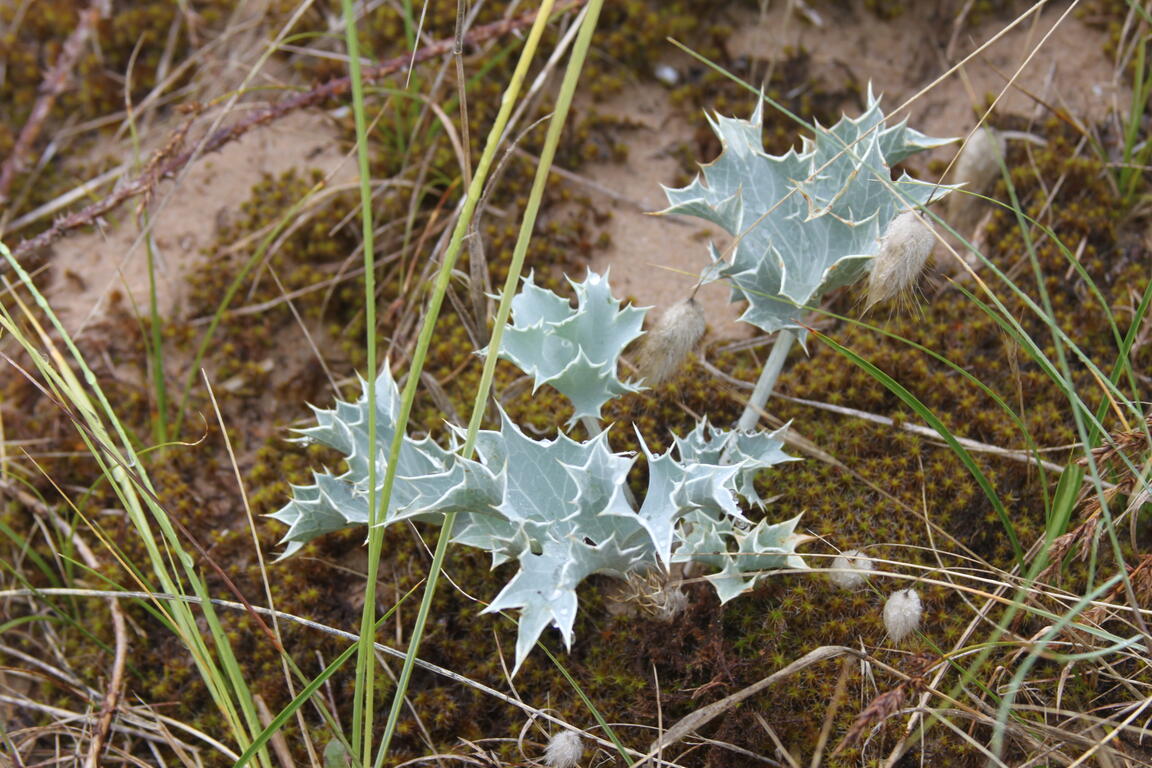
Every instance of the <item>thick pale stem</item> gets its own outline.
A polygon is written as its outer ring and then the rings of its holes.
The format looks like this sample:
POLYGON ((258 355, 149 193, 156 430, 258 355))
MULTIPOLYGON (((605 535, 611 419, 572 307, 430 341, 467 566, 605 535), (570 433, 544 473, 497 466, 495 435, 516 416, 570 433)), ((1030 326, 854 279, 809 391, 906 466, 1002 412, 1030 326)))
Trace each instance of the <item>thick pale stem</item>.
POLYGON ((603 431, 603 429, 597 420, 591 416, 583 416, 579 418, 586 431, 589 440, 593 439, 603 431))
POLYGON ((779 332, 769 357, 737 425, 738 432, 748 432, 755 428, 766 403, 772 392, 796 336, 792 331, 785 329, 779 332))

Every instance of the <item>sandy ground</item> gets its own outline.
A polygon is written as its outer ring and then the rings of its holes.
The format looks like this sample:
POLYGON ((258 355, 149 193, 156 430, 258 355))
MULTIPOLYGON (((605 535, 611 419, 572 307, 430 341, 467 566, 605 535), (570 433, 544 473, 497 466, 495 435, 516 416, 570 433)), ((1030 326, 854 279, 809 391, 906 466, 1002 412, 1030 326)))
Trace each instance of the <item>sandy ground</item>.
MULTIPOLYGON (((974 28, 943 18, 906 19, 896 25, 845 10, 799 13, 794 3, 775 3, 763 14, 748 12, 736 18, 730 49, 771 68, 787 46, 802 46, 811 52, 816 76, 841 83, 846 73, 883 89, 886 107, 930 135, 963 137, 977 125, 976 108, 988 93, 1000 94, 999 111, 1039 119, 1049 113, 1046 104, 1064 109, 1075 118, 1122 111, 1125 89, 1113 80, 1115 64, 1103 54, 1104 35, 1058 7, 1031 15, 1005 31, 1003 21, 991 20, 974 28), (1004 85, 1015 74, 1013 87, 1004 85)), ((593 268, 610 269, 617 292, 661 309, 687 297, 707 259, 707 240, 726 245, 725 235, 697 220, 650 215, 667 205, 660 184, 671 184, 680 168, 671 151, 691 138, 700 125, 668 104, 667 89, 652 82, 630 86, 599 110, 619 113, 642 126, 629 134, 630 154, 627 163, 594 165, 581 171, 585 179, 614 193, 611 197, 591 191, 594 201, 615 213, 606 227, 613 243, 596 257, 593 268)), ((294 114, 194 163, 177 183, 163 185, 153 210, 152 242, 158 261, 158 297, 162 313, 178 312, 184 285, 197 278, 191 271, 201 252, 264 174, 279 174, 293 167, 321 169, 336 185, 355 181, 354 168, 338 150, 332 125, 322 114, 294 114)), ((53 261, 58 276, 51 295, 72 331, 82 330, 100 313, 114 287, 141 305, 149 294, 145 246, 136 217, 124 209, 119 221, 96 234, 74 237, 59 244, 53 261)), ((714 334, 730 337, 748 336, 755 329, 735 321, 741 307, 729 303, 725 285, 707 285, 698 296, 714 334)), ((671 67, 684 67, 688 59, 670 49, 667 61, 671 67)), ((937 150, 948 159, 953 151, 937 150)))
MULTIPOLYGON (((322 115, 300 112, 247 135, 190 165, 178 180, 160 185, 157 204, 149 212, 152 219, 151 238, 157 265, 157 300, 162 315, 178 311, 185 286, 195 282, 200 253, 235 214, 264 174, 279 175, 293 168, 319 169, 333 186, 355 181, 355 168, 339 150, 330 121, 322 115)), ((113 288, 130 295, 139 306, 146 306, 148 295, 147 246, 135 216, 126 208, 121 222, 102 231, 71 238, 58 246, 53 266, 70 279, 56 282, 50 295, 70 332, 80 332, 99 316, 113 288), (67 301, 60 300, 63 292, 70 293, 67 301)))

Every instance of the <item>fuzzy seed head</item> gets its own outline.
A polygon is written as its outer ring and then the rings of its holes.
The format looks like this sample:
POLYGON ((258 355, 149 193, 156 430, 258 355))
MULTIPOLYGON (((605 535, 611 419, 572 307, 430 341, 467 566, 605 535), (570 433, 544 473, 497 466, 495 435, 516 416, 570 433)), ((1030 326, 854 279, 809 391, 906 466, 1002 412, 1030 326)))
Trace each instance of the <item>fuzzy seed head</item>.
POLYGON ((963 189, 949 195, 946 201, 950 223, 959 231, 964 233, 971 232, 987 209, 977 194, 986 193, 1000 173, 1000 158, 1004 157, 1006 144, 1004 135, 992 128, 982 127, 974 131, 956 159, 950 181, 954 183, 963 184, 963 189))
POLYGON ((867 580, 873 566, 873 560, 856 550, 848 550, 843 552, 833 560, 831 573, 829 573, 829 578, 834 585, 846 590, 852 590, 864 584, 867 580))
POLYGON ((954 183, 965 183, 965 189, 970 192, 982 192, 1000 173, 1000 158, 1004 157, 1005 143, 1004 137, 992 128, 980 127, 971 136, 961 151, 954 165, 954 183))
POLYGON ((880 249, 872 262, 867 284, 866 308, 870 308, 876 303, 889 299, 913 288, 922 271, 935 243, 933 232, 918 214, 912 211, 907 211, 892 219, 880 240, 880 249))
POLYGON ((918 628, 923 610, 921 599, 918 593, 912 589, 904 589, 894 592, 888 599, 883 610, 884 623, 889 637, 895 642, 899 642, 918 628))
POLYGON ((668 585, 659 593, 656 608, 656 617, 663 621, 670 621, 683 613, 688 605, 688 596, 679 586, 668 585))
POLYGON ((574 732, 567 730, 562 730, 553 735, 550 739, 545 751, 544 762, 550 768, 572 768, 577 765, 583 753, 584 746, 580 737, 574 732))
POLYGON ((647 385, 655 387, 673 378, 702 338, 706 330, 706 320, 700 306, 691 298, 672 305, 662 315, 655 327, 645 337, 640 354, 639 367, 647 385))

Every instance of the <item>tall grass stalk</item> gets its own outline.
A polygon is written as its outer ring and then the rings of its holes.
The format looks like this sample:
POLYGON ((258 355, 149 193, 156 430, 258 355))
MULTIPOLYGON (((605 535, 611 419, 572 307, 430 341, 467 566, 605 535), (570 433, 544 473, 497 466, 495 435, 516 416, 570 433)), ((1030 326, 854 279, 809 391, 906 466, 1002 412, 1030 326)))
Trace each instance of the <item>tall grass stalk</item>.
MULTIPOLYGON (((390 488, 387 484, 382 494, 377 492, 377 427, 376 387, 367 387, 368 408, 367 442, 372 453, 368 463, 369 497, 368 501, 369 551, 365 596, 360 625, 360 639, 357 651, 353 705, 352 755, 358 756, 363 766, 369 764, 374 708, 374 684, 375 662, 371 647, 375 635, 376 613, 376 584, 379 559, 382 547, 382 536, 378 526, 381 501, 387 509, 390 488)), ((354 121, 356 133, 364 266, 364 296, 366 335, 367 378, 371 380, 375 375, 377 366, 375 256, 368 132, 361 73, 357 23, 352 0, 342 0, 342 4, 352 92, 354 121)))
MULTIPOLYGON (((377 524, 381 510, 386 510, 394 483, 398 457, 423 367, 446 291, 466 233, 505 132, 512 111, 537 50, 553 6, 552 0, 542 3, 524 44, 521 56, 503 95, 500 108, 475 171, 431 291, 404 388, 382 487, 376 494, 375 462, 370 462, 370 523, 368 545, 368 574, 358 664, 353 744, 364 765, 370 765, 373 712, 372 682, 374 667, 373 649, 375 588, 383 537, 382 527, 377 524)), ((416 621, 409 639, 408 653, 399 677, 376 761, 381 763, 389 748, 442 566, 448 540, 455 516, 450 514, 445 519, 416 621)), ((355 24, 350 0, 344 0, 344 10, 353 86, 353 104, 357 117, 357 133, 363 178, 367 178, 367 136, 363 97, 359 74, 355 24)), ((362 213, 366 233, 371 227, 370 190, 362 179, 362 213)), ((369 445, 375 445, 374 402, 369 401, 369 445)), ((371 356, 374 345, 374 314, 368 322, 368 347, 371 356)), ((374 295, 366 282, 366 304, 371 312, 374 295)), ((594 26, 596 14, 587 12, 582 23, 594 26)), ((559 106, 553 121, 563 123, 559 106)), ((469 445, 474 442, 475 426, 470 430, 469 445)), ((568 91, 569 104, 574 81, 568 91)), ((527 242, 516 246, 526 250, 527 242)), ((511 301, 507 290, 503 300, 511 301)), ((547 166, 542 162, 543 173, 547 174, 547 166)))
MULTIPOLYGON (((1141 142, 1142 127, 1145 123, 1149 100, 1152 95, 1152 74, 1149 70, 1148 53, 1149 35, 1145 26, 1138 40, 1134 43, 1135 57, 1129 113, 1123 127, 1123 139, 1121 163, 1116 178, 1121 198, 1126 206, 1136 203, 1136 192, 1146 172, 1145 167, 1152 156, 1152 144, 1146 135, 1141 142)), ((1145 25, 1152 25, 1152 15, 1137 0, 1128 0, 1130 12, 1129 22, 1135 13, 1145 25)), ((1118 57, 1117 68, 1120 69, 1124 57, 1118 57)), ((1100 152, 1100 157, 1107 157, 1107 152, 1100 152)))
MULTIPOLYGON (((63 343, 73 364, 81 371, 82 384, 65 355, 42 326, 33 311, 13 292, 25 322, 33 329, 36 339, 29 337, 6 306, 0 306, 0 325, 28 354, 59 405, 66 409, 101 471, 110 484, 147 553, 150 569, 162 592, 181 595, 192 594, 199 598, 212 646, 206 641, 192 606, 183 602, 155 606, 166 617, 186 648, 235 741, 243 750, 262 729, 252 696, 217 615, 210 602, 206 584, 196 570, 193 557, 184 549, 174 526, 159 502, 154 488, 130 438, 84 358, 34 282, 4 244, 0 242, 0 252, 63 343)), ((261 768, 271 768, 270 756, 263 749, 255 756, 261 768)), ((145 584, 146 591, 158 591, 152 586, 145 584)))
MULTIPOLYGON (((582 11, 578 21, 580 28, 557 99, 526 206, 494 323, 493 331, 462 450, 463 457, 471 458, 483 415, 486 409, 503 331, 506 325, 555 153, 596 26, 603 0, 592 0, 582 11)), ((437 580, 442 567, 456 515, 452 512, 447 514, 442 525, 425 590, 396 689, 376 762, 378 767, 387 754, 410 677, 420 638, 429 613, 437 580)), ((469 192, 469 201, 474 200, 473 193, 479 193, 502 140, 514 100, 506 92, 501 109, 490 133, 469 192)), ((466 210, 457 223, 449 249, 454 261, 470 222, 472 210, 466 210)), ((439 296, 446 290, 451 266, 447 254, 437 282, 439 296)), ((510 84, 521 85, 526 74, 527 46, 510 84)), ((431 326, 426 319, 421 335, 420 351, 426 349, 431 340, 431 326)), ((531 31, 536 34, 541 19, 545 18, 551 4, 545 2, 531 31)), ((397 455, 404 422, 400 422, 393 445, 393 458, 397 455)), ((410 374, 404 400, 417 381, 419 368, 410 374)))
MULTIPOLYGON (((153 440, 157 445, 166 443, 169 438, 168 407, 168 399, 163 338, 163 318, 159 309, 158 290, 156 276, 156 257, 154 233, 145 222, 144 229, 147 233, 145 243, 147 259, 147 270, 149 290, 149 312, 150 344, 148 348, 148 357, 151 374, 156 413, 153 419, 153 440)), ((148 217, 144 214, 146 223, 148 217)))

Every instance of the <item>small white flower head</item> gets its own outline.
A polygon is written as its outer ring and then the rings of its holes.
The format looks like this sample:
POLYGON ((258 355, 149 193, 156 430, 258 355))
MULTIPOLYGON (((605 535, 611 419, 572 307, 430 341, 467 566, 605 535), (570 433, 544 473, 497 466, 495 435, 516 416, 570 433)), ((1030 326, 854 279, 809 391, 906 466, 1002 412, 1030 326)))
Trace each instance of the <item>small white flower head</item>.
POLYGON ((665 85, 670 87, 674 87, 678 85, 681 79, 679 71, 673 66, 666 64, 659 64, 653 69, 653 74, 656 79, 665 85))
POLYGON ((949 182, 963 185, 962 189, 953 192, 946 200, 950 222, 955 229, 963 234, 971 232, 988 209, 977 195, 987 193, 1001 172, 1001 158, 1005 158, 1006 144, 1004 133, 988 127, 980 127, 973 132, 961 150, 955 161, 949 182))
POLYGON ((545 751, 544 762, 550 768, 574 768, 578 763, 583 753, 584 747, 583 741, 575 732, 568 730, 561 730, 554 734, 550 739, 545 751))
POLYGON ((866 309, 877 303, 891 298, 914 288, 935 243, 933 231, 915 211, 905 211, 892 220, 881 237, 879 251, 872 261, 867 283, 866 309))
POLYGON ((918 628, 923 611, 921 599, 918 593, 912 589, 904 589, 894 592, 888 599, 883 610, 884 623, 889 637, 895 642, 899 642, 918 628))
POLYGON ((692 298, 673 304, 664 312, 654 328, 644 338, 640 354, 639 367, 647 385, 655 387, 673 378, 700 341, 706 330, 706 320, 700 307, 692 298))
POLYGON ((873 567, 873 560, 856 550, 846 550, 833 560, 829 577, 833 584, 845 590, 852 590, 864 584, 867 580, 873 567))

